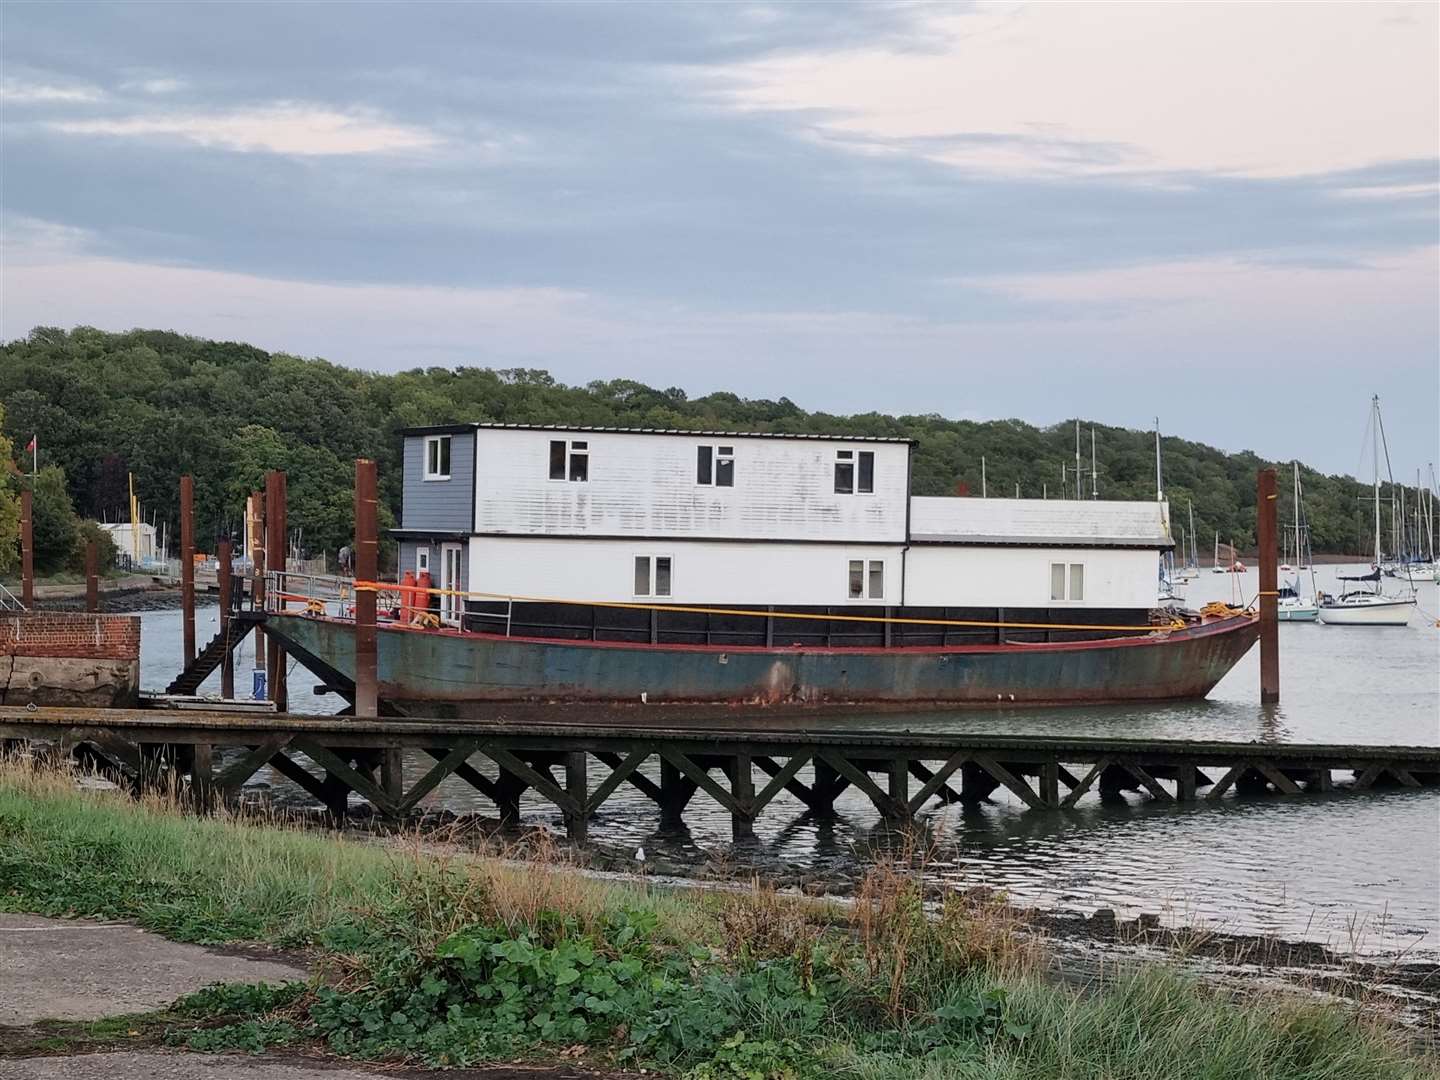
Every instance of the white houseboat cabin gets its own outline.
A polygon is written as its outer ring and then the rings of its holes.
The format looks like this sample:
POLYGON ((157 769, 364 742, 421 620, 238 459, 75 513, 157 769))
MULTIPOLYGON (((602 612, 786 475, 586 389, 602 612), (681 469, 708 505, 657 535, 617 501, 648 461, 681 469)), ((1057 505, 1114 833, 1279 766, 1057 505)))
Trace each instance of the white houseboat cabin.
MULTIPOLYGON (((661 643, 919 645, 1002 640, 999 629, 836 621, 827 615, 864 614, 956 620, 1144 625, 1155 603, 1159 553, 1172 548, 1166 503, 914 497, 910 493, 910 441, 867 437, 533 426, 471 423, 405 431, 402 522, 392 533, 400 542, 400 572, 427 573, 438 588, 471 595, 436 598, 442 620, 468 629, 530 636, 661 643), (803 620, 664 610, 671 605, 765 613, 773 609, 813 615, 803 620)), ((1067 640, 1085 631, 1003 631, 1004 641, 1067 640)))

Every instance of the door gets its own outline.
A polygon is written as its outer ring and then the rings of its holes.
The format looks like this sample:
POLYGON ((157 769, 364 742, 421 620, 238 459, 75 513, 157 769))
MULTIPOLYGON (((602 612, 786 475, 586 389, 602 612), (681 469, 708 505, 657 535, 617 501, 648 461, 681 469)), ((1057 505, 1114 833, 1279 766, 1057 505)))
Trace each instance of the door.
POLYGON ((440 616, 442 621, 458 624, 464 609, 463 597, 456 595, 461 587, 461 548, 459 544, 447 543, 441 545, 441 554, 442 560, 440 586, 443 591, 440 600, 440 616))

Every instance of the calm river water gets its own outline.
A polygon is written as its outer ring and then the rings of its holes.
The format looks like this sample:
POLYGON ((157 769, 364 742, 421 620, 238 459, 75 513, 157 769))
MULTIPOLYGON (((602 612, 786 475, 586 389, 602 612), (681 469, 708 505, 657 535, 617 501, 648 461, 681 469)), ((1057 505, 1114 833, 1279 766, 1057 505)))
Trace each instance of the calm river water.
MULTIPOLYGON (((1029 812, 1007 796, 973 811, 934 810, 928 818, 938 853, 931 872, 957 884, 1002 887, 1019 903, 1084 912, 1110 907, 1122 918, 1148 913, 1235 933, 1271 934, 1375 954, 1409 950, 1411 955, 1440 960, 1440 788, 1420 791, 1290 798, 1237 798, 1185 808, 1153 806, 1134 794, 1121 806, 1088 798, 1073 812, 1029 812)), ((1408 628, 1344 628, 1310 624, 1281 624, 1282 703, 1270 709, 1258 705, 1258 650, 1252 650, 1205 701, 1140 707, 972 711, 855 717, 857 728, 900 727, 1007 733, 1072 733, 1297 742, 1440 744, 1440 603, 1435 584, 1425 582, 1408 628)), ((854 871, 867 849, 887 842, 872 806, 852 789, 840 801, 836 821, 816 822, 784 794, 757 821, 755 845, 730 852, 730 818, 701 795, 692 804, 683 833, 656 833, 656 807, 628 785, 591 825, 593 841, 685 857, 717 851, 741 865, 825 874, 854 871)), ((158 611, 143 614, 142 677, 146 689, 160 690, 178 668, 180 612, 158 611)), ((1192 608, 1214 599, 1253 598, 1257 573, 1202 575, 1181 593, 1192 608)), ((427 798, 427 804, 491 814, 493 807, 453 777, 427 798)), ((312 696, 313 678, 296 666, 289 677, 293 709, 332 713, 340 699, 312 696)), ((197 636, 203 645, 217 629, 214 607, 197 612, 197 636)), ((559 824, 554 811, 539 802, 527 807, 527 821, 559 824)), ((1318 570, 1320 588, 1335 592, 1335 567, 1318 570)), ((239 687, 249 686, 249 648, 236 670, 239 687)), ((218 693, 218 676, 200 692, 218 693)), ((429 759, 406 766, 424 771, 429 759)), ((1402 585, 1387 578, 1387 592, 1402 585)))

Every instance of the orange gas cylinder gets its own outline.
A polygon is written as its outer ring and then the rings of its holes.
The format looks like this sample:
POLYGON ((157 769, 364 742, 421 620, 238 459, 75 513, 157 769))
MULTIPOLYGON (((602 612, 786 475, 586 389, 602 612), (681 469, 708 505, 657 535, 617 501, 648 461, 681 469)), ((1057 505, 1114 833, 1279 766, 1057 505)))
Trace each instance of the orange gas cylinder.
POLYGON ((413 571, 405 571, 401 580, 400 597, 401 608, 400 613, 400 620, 402 624, 408 624, 411 619, 414 600, 414 588, 416 584, 416 579, 413 571))
POLYGON ((433 597, 429 590, 432 588, 432 579, 429 571, 422 571, 417 576, 416 584, 417 588, 415 607, 416 611, 428 611, 433 605, 433 597))

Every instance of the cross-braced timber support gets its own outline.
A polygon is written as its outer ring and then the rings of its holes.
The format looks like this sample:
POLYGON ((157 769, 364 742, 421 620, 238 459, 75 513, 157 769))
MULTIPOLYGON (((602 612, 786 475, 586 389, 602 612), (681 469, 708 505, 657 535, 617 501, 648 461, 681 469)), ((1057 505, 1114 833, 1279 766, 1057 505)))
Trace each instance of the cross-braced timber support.
POLYGON ((584 839, 593 814, 625 784, 656 803, 663 824, 678 824, 694 797, 702 794, 730 814, 736 840, 752 836, 755 820, 784 792, 820 820, 834 815, 838 796, 853 787, 889 822, 902 823, 937 806, 985 801, 1002 792, 1030 809, 1068 809, 1092 792, 1113 800, 1131 792, 1161 804, 1217 800, 1231 793, 1288 796, 1385 788, 1411 789, 1440 784, 1440 747, 1331 746, 1095 738, 1005 737, 972 734, 747 730, 739 722, 729 730, 553 721, 578 715, 573 709, 554 708, 501 722, 363 719, 183 711, 0 708, 0 742, 44 745, 52 755, 78 758, 132 790, 161 783, 188 789, 199 808, 233 797, 265 766, 309 793, 339 823, 356 797, 384 817, 404 818, 449 777, 468 784, 493 804, 502 820, 517 821, 526 791, 557 809, 572 838, 584 839), (421 754, 431 764, 406 776, 404 752, 421 754), (1336 773, 1353 777, 1337 786, 1336 773))

